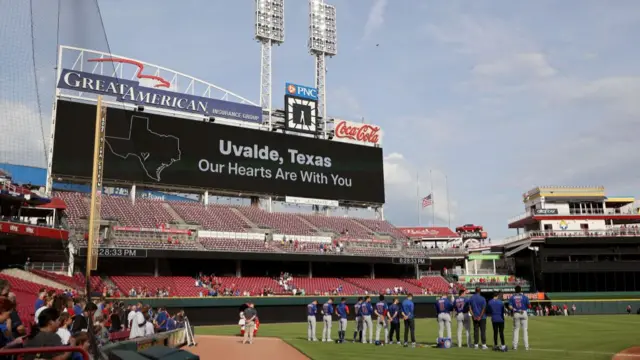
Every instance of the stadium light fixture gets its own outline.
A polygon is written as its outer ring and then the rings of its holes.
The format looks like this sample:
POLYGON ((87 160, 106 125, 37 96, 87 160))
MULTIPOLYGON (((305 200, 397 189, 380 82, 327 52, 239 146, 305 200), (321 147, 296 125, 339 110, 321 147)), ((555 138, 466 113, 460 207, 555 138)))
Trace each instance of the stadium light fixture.
POLYGON ((324 139, 328 138, 327 129, 326 102, 326 56, 331 57, 337 55, 337 32, 336 11, 335 6, 327 4, 322 0, 309 0, 309 35, 308 46, 311 53, 315 58, 316 67, 315 70, 315 86, 318 92, 318 116, 322 118, 323 122, 324 139))
POLYGON ((281 45, 284 41, 284 0, 255 0, 255 39, 261 43, 261 64, 260 87, 260 105, 267 114, 268 123, 270 130, 272 127, 272 116, 271 114, 272 106, 271 102, 272 98, 271 90, 272 74, 272 62, 271 58, 272 44, 281 45))

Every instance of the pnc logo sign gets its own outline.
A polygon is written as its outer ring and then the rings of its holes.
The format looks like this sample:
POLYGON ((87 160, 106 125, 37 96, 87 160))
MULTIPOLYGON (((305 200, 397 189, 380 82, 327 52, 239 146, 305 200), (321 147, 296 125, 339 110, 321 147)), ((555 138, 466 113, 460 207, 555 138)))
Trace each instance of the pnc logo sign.
POLYGON ((312 100, 318 100, 318 92, 317 88, 308 87, 294 84, 290 83, 286 83, 286 94, 292 96, 312 100))

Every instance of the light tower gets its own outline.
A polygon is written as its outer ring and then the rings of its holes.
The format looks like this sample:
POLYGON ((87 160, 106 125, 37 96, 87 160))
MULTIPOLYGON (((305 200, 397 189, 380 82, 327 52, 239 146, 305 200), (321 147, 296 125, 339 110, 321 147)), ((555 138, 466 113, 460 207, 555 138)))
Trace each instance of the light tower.
POLYGON ((263 109, 263 113, 267 110, 267 115, 269 130, 273 129, 271 116, 272 106, 272 97, 271 93, 272 87, 272 64, 271 57, 273 44, 279 45, 284 42, 284 0, 255 0, 256 8, 255 37, 261 44, 261 64, 260 87, 260 105, 263 109))
POLYGON ((309 17, 310 21, 309 28, 309 41, 308 45, 311 53, 315 58, 316 69, 315 76, 315 86, 318 91, 318 111, 323 120, 324 138, 327 138, 326 95, 326 66, 325 61, 327 56, 331 57, 337 55, 337 40, 336 11, 335 6, 331 5, 325 4, 323 0, 309 0, 309 17))

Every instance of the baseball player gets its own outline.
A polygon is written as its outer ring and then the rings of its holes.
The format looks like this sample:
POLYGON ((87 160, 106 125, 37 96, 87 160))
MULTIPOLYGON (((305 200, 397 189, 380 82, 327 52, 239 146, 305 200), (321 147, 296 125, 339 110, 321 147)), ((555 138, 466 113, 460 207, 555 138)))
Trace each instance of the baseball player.
POLYGON ((373 325, 371 316, 373 312, 373 307, 371 304, 371 300, 370 296, 366 296, 364 302, 361 307, 360 312, 362 319, 362 325, 363 323, 362 332, 363 334, 362 339, 362 343, 365 344, 367 343, 367 331, 368 335, 369 343, 373 343, 373 325))
POLYGON ((413 294, 408 294, 406 299, 402 302, 401 307, 401 314, 404 321, 404 346, 408 348, 408 342, 409 332, 411 335, 412 347, 415 348, 415 342, 416 344, 415 335, 415 322, 414 315, 415 306, 412 300, 413 294))
POLYGON ((318 341, 316 335, 316 322, 317 304, 317 300, 313 300, 310 304, 307 305, 307 310, 308 332, 308 341, 318 341))
POLYGON ((439 328, 439 338, 444 338, 444 331, 446 326, 447 338, 451 339, 451 313, 453 310, 453 306, 451 302, 445 294, 444 296, 437 300, 435 305, 436 309, 437 316, 439 328))
POLYGON ((458 346, 459 348, 463 346, 462 338, 463 330, 465 331, 467 346, 471 348, 470 325, 470 321, 468 299, 464 296, 466 291, 461 289, 459 292, 459 296, 455 299, 454 304, 454 308, 456 313, 458 346))
POLYGON ((341 303, 336 306, 336 312, 339 318, 339 332, 338 334, 339 338, 339 342, 342 343, 345 341, 346 332, 347 328, 347 317, 349 314, 349 308, 346 303, 346 299, 344 296, 341 300, 341 303))
POLYGON ((474 294, 469 301, 469 309, 472 317, 474 329, 474 346, 477 350, 479 346, 479 340, 483 341, 482 342, 482 349, 485 350, 489 348, 486 345, 486 309, 487 303, 485 298, 481 294, 481 289, 477 287, 474 294))
POLYGON ((494 350, 500 350, 505 351, 506 349, 504 335, 504 324, 505 320, 504 315, 505 310, 503 301, 498 298, 502 295, 499 293, 495 293, 492 299, 488 302, 487 313, 491 315, 493 331, 494 350), (500 339, 500 347, 498 344, 498 335, 500 339))
POLYGON ((393 336, 395 331, 397 345, 401 345, 400 338, 400 311, 399 298, 395 297, 392 304, 390 305, 387 313, 389 320, 390 324, 390 328, 388 340, 388 343, 391 344, 393 343, 393 336))
POLYGON ((362 321, 361 310, 363 299, 362 297, 358 297, 357 302, 354 306, 354 309, 356 324, 354 332, 353 340, 354 344, 357 341, 362 341, 362 329, 363 325, 362 321))
POLYGON ((323 315, 323 325, 322 342, 331 342, 332 316, 334 312, 333 302, 333 298, 329 298, 327 302, 323 305, 321 311, 323 315))
POLYGON ((377 317, 376 330, 376 342, 380 342, 380 333, 383 328, 384 330, 384 337, 382 343, 383 346, 387 342, 389 335, 388 305, 385 301, 384 295, 379 295, 379 302, 375 305, 374 313, 377 317))
POLYGON ((513 349, 516 350, 518 345, 520 328, 522 328, 524 345, 525 345, 525 350, 529 350, 528 331, 528 323, 527 310, 530 304, 528 297, 522 294, 520 286, 515 286, 515 293, 509 300, 509 308, 513 313, 514 324, 513 337, 513 349))

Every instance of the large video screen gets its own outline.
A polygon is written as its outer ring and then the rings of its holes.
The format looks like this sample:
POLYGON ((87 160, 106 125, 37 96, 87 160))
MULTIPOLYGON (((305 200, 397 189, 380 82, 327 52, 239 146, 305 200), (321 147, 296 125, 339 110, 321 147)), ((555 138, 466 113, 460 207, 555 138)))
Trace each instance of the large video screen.
MULTIPOLYGON (((385 203, 382 149, 237 127, 125 110, 110 107, 107 112, 106 141, 103 177, 105 181, 124 181, 145 185, 169 185, 173 187, 215 189, 244 193, 254 193, 374 203, 385 203)), ((52 173, 56 177, 68 178, 72 177, 91 179, 96 109, 94 105, 59 100, 57 106, 52 173)))

